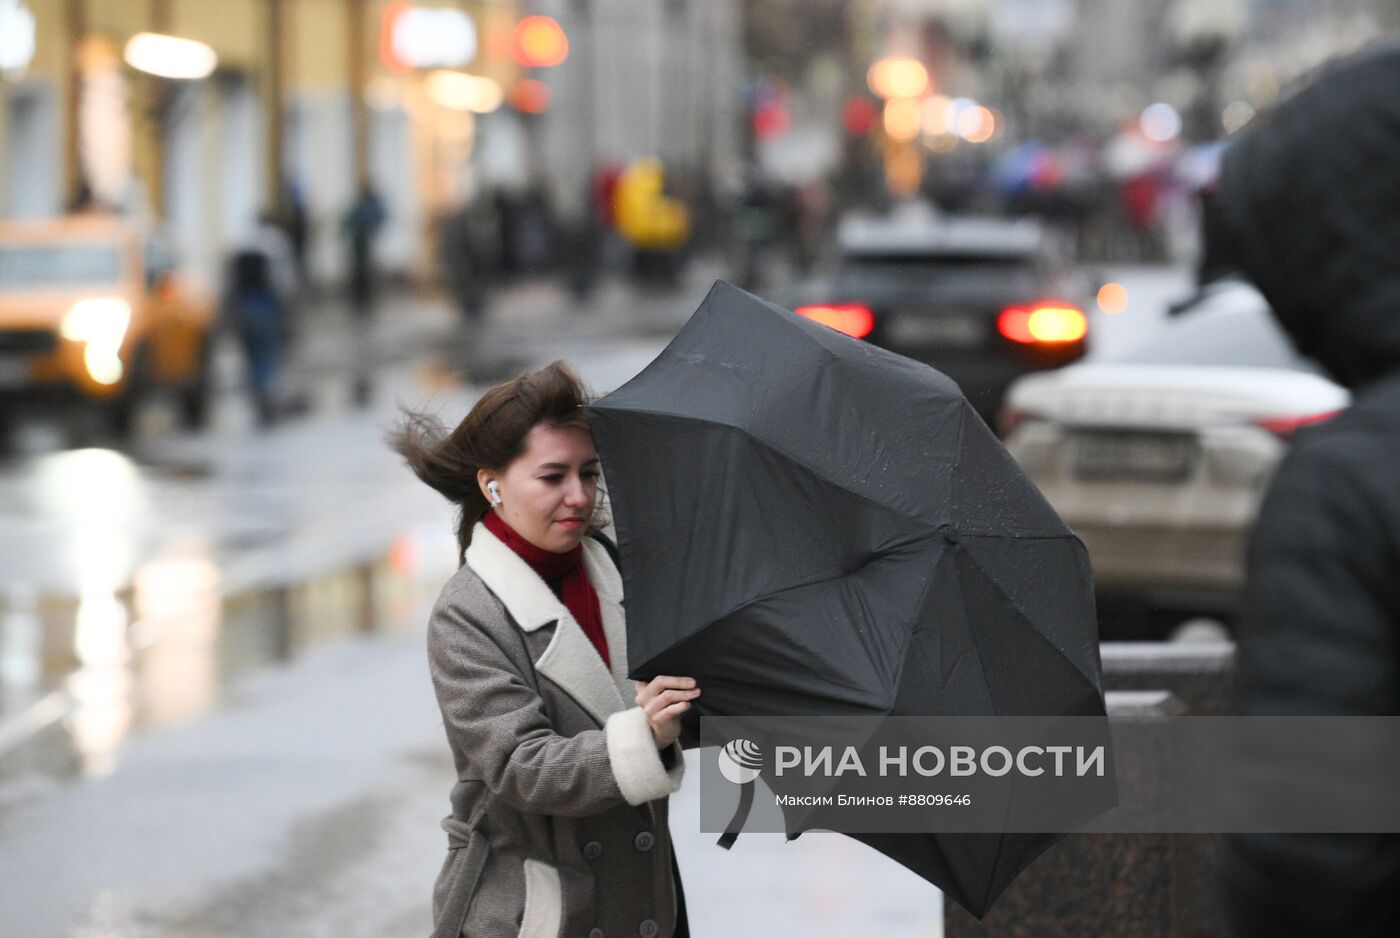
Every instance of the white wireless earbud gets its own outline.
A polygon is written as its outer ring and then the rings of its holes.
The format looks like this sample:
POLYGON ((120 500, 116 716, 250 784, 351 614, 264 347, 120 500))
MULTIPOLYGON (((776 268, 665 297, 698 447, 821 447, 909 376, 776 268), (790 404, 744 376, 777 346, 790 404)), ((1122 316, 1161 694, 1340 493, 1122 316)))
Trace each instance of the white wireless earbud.
POLYGON ((491 496, 491 505, 502 505, 502 500, 498 490, 498 483, 494 480, 487 483, 487 489, 491 496))

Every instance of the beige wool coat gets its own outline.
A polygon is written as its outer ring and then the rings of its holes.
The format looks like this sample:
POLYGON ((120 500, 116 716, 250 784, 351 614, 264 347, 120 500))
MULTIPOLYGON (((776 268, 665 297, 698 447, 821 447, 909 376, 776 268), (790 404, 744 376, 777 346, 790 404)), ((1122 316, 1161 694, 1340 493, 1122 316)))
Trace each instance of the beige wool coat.
POLYGON ((431 616, 428 640, 430 669, 456 768, 451 816, 443 821, 450 848, 433 892, 434 938, 557 938, 669 938, 675 929, 677 905, 665 798, 678 788, 685 764, 677 746, 673 769, 666 769, 628 675, 621 579, 604 546, 585 537, 583 563, 599 600, 612 666, 606 666, 576 621, 543 581, 520 557, 480 524, 476 524, 463 568, 445 585, 431 616))

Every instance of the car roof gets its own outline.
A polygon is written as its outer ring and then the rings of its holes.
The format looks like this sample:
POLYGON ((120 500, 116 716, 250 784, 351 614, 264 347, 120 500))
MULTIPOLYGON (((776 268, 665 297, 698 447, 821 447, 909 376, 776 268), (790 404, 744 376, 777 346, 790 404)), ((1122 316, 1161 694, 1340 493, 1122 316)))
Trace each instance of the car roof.
POLYGON ((905 209, 887 216, 854 215, 844 219, 838 227, 837 239, 841 252, 849 257, 904 257, 977 256, 1013 259, 1036 255, 1045 245, 1045 232, 1041 225, 1033 220, 972 216, 956 216, 941 214, 926 208, 905 209))
POLYGON ((1210 286, 1195 297, 1181 305, 1162 331, 1143 344, 1113 359, 1117 362, 1127 364, 1189 364, 1275 368, 1319 372, 1317 365, 1298 353, 1274 317, 1265 298, 1251 285, 1241 280, 1231 280, 1210 286))

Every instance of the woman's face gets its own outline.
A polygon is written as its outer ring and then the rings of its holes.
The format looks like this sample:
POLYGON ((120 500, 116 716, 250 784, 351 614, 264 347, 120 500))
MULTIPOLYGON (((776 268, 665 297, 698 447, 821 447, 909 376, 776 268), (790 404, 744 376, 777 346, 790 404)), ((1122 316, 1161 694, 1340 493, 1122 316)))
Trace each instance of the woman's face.
POLYGON ((484 493, 485 483, 495 477, 502 504, 494 508, 515 531, 539 548, 563 554, 577 546, 585 535, 594 510, 599 472, 599 460, 591 435, 582 428, 537 425, 527 434, 525 451, 499 475, 480 474, 484 493))

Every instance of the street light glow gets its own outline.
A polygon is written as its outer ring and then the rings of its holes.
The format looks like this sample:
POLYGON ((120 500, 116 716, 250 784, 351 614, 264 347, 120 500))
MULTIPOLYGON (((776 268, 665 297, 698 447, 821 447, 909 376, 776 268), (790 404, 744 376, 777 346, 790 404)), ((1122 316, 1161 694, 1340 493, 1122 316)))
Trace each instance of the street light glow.
POLYGON ((406 71, 416 68, 464 66, 473 60, 477 51, 477 38, 474 23, 462 10, 423 8, 400 4, 386 9, 384 27, 388 44, 381 53, 389 67, 397 71, 406 71))
POLYGON ((980 105, 975 105, 961 111, 957 116, 956 127, 958 134, 965 140, 971 143, 982 143, 991 139, 995 132, 996 126, 995 118, 990 109, 980 105))
POLYGON ((929 76, 923 64, 913 58, 892 56, 880 59, 873 63, 867 73, 867 81, 870 88, 877 96, 887 99, 919 97, 929 86, 929 76))
POLYGON ((567 37, 557 21, 547 16, 537 15, 526 17, 517 25, 515 37, 517 62, 527 67, 551 67, 561 64, 567 57, 569 46, 567 37))
POLYGON ((899 142, 910 142, 918 137, 922 124, 922 109, 918 101, 907 98, 895 98, 886 102, 883 117, 884 130, 890 139, 899 142))
POLYGON ((949 105, 951 100, 942 95, 934 95, 922 101, 922 125, 923 133, 930 137, 948 133, 951 129, 949 105))
POLYGON ((425 80, 425 92, 430 100, 442 107, 485 114, 497 110, 503 102, 504 93, 500 84, 493 79, 458 72, 439 70, 430 73, 425 80))
POLYGON ((0 0, 0 70, 7 78, 14 79, 21 77, 36 53, 36 21, 33 12, 18 0, 0 0))
POLYGON ((541 114, 547 111, 551 102, 551 92, 549 86, 542 81, 535 79, 524 79, 517 82, 513 87, 510 94, 510 104, 518 111, 529 114, 541 114))
POLYGON ((1181 132, 1182 122, 1178 112, 1169 104, 1159 102, 1150 105, 1143 110, 1139 118, 1139 125, 1142 133, 1148 140, 1158 143, 1166 143, 1176 138, 1181 132))
POLYGON ((1102 311, 1109 314, 1117 314, 1123 312, 1128 307, 1128 292, 1122 284, 1115 282, 1111 282, 1103 285, 1097 293, 1097 304, 1102 311))
POLYGON ((170 79, 192 80, 205 78, 214 71, 218 61, 217 53, 205 43, 173 36, 153 33, 141 33, 132 37, 126 44, 124 58, 128 65, 140 71, 170 79))

